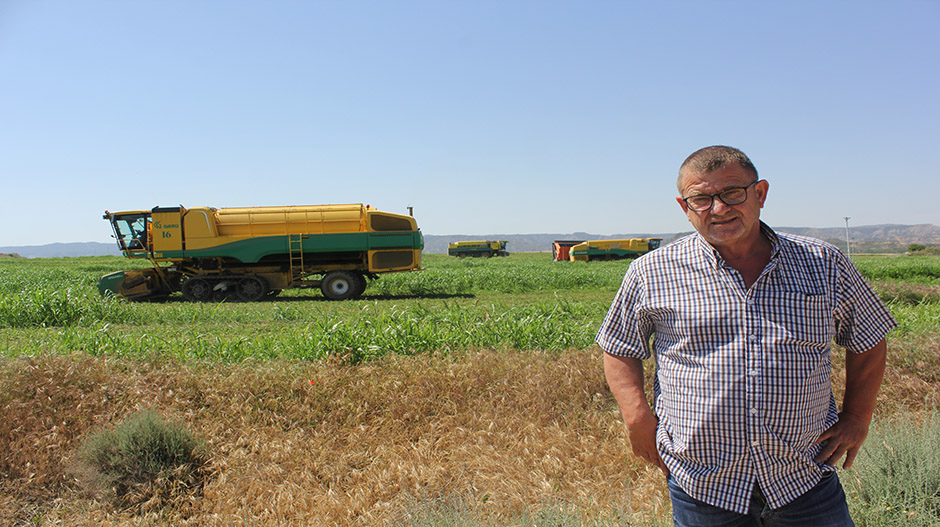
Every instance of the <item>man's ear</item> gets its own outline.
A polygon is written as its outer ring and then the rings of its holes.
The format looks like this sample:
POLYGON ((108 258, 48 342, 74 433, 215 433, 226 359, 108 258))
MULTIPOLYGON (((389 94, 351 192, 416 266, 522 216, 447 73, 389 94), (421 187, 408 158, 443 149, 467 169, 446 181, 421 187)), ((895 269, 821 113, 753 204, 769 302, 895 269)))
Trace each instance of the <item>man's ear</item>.
POLYGON ((677 203, 679 204, 682 209, 684 213, 688 214, 688 207, 686 202, 679 196, 677 196, 676 199, 677 203))
POLYGON ((760 180, 755 186, 757 197, 760 204, 760 208, 763 208, 766 199, 768 194, 769 186, 769 182, 765 180, 760 180))

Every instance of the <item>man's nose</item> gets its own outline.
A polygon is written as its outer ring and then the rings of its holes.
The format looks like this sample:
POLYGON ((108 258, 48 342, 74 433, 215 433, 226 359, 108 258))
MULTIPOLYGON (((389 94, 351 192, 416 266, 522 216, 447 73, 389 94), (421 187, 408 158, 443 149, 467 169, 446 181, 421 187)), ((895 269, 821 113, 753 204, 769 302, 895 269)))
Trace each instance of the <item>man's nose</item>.
POLYGON ((726 204, 720 199, 716 196, 714 196, 712 205, 711 212, 715 214, 719 214, 733 207, 726 204))

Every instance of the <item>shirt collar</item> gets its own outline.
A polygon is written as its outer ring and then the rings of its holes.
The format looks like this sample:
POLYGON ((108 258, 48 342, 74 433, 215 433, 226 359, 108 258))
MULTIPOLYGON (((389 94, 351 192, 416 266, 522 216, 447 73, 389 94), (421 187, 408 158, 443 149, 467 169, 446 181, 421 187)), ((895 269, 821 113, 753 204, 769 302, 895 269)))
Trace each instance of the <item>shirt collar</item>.
MULTIPOLYGON (((716 268, 720 268, 724 265, 724 261, 717 250, 709 243, 696 231, 694 235, 700 249, 707 260, 716 268)), ((780 251, 779 238, 777 234, 766 224, 761 220, 759 224, 761 233, 771 242, 771 261, 775 259, 780 251)))

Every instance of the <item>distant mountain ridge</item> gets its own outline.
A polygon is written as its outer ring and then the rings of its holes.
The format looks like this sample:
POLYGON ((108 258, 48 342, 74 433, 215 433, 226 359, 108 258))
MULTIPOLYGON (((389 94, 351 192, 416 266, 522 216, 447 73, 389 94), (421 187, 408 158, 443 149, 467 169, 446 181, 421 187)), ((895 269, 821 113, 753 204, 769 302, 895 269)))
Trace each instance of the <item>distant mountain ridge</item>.
MULTIPOLYGON (((678 233, 634 233, 607 235, 600 235, 581 232, 562 234, 523 234, 464 235, 460 234, 446 236, 438 235, 425 235, 425 253, 446 253, 448 243, 459 241, 476 240, 507 240, 509 252, 525 252, 550 251, 554 240, 596 240, 655 237, 663 238, 664 245, 692 232, 687 231, 678 233)), ((915 243, 927 245, 940 245, 940 226, 930 224, 910 225, 885 224, 869 226, 850 227, 849 232, 853 252, 905 252, 908 245, 915 243)), ((830 242, 844 250, 846 250, 845 228, 773 227, 776 231, 817 238, 830 242)))
POLYGON ((115 243, 85 242, 78 242, 64 243, 59 242, 44 245, 28 246, 16 246, 0 247, 0 254, 13 254, 27 258, 42 258, 65 257, 92 256, 117 255, 121 254, 115 243))
MULTIPOLYGON (((690 231, 676 233, 637 233, 602 235, 579 232, 562 234, 542 233, 537 234, 425 235, 425 253, 447 253, 447 245, 452 242, 471 240, 507 240, 509 252, 527 252, 550 251, 554 240, 595 240, 629 238, 661 237, 664 244, 690 233, 690 231)), ((940 245, 940 226, 930 224, 908 225, 885 224, 881 225, 850 227, 849 232, 852 252, 867 253, 888 253, 905 252, 909 244, 940 245)), ((14 246, 0 247, 0 254, 14 254, 27 258, 38 258, 121 255, 114 243, 87 242, 57 243, 34 246, 14 246)), ((823 239, 845 250, 845 228, 773 227, 777 231, 823 239)))

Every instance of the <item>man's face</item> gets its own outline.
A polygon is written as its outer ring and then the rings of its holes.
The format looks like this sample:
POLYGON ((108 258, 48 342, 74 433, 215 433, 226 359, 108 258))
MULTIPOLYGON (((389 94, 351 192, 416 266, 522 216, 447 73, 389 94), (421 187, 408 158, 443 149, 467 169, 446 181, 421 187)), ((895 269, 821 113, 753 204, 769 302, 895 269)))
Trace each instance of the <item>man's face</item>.
POLYGON ((726 205, 716 196, 710 209, 699 212, 691 210, 683 199, 697 194, 716 194, 733 187, 746 187, 754 182, 754 176, 737 164, 731 164, 707 174, 686 174, 682 182, 682 195, 676 199, 694 227, 708 242, 717 248, 738 249, 745 249, 748 244, 754 242, 759 233, 759 214, 767 195, 768 183, 762 180, 747 190, 747 200, 737 205, 726 205))

